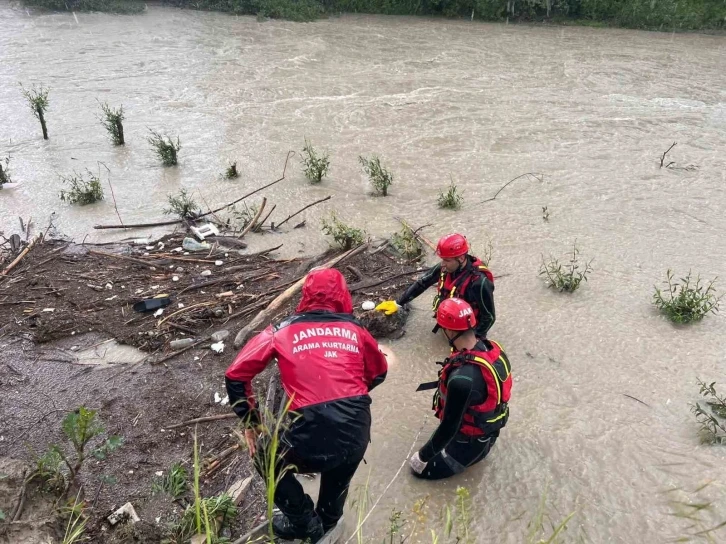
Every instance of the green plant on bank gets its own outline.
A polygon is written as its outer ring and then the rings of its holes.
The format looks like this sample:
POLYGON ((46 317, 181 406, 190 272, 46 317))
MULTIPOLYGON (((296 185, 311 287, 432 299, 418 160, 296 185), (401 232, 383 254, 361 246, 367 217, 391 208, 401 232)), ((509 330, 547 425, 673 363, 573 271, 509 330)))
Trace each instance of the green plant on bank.
POLYGON ((439 208, 446 209, 456 210, 460 209, 463 203, 463 196, 458 191, 457 187, 452 180, 447 191, 439 194, 438 203, 439 208))
POLYGON ((150 135, 147 140, 164 166, 172 166, 177 165, 178 161, 177 154, 181 147, 178 136, 175 143, 170 136, 161 134, 153 130, 149 129, 150 135))
POLYGON ((710 498, 706 491, 713 481, 707 481, 691 491, 685 488, 675 487, 662 493, 668 497, 667 501, 671 511, 669 515, 682 520, 685 525, 682 531, 687 533, 667 540, 669 542, 706 542, 710 544, 716 544, 723 541, 723 534, 726 527, 726 521, 714 521, 714 500, 710 498))
POLYGON ((593 269, 591 265, 592 260, 585 262, 584 267, 578 258, 579 252, 575 241, 569 262, 564 264, 560 263, 557 259, 552 258, 546 263, 543 255, 539 275, 545 276, 546 284, 550 287, 556 289, 560 292, 565 292, 572 293, 578 289, 582 281, 587 281, 587 276, 591 273, 593 269))
POLYGON ((23 96, 25 97, 33 113, 40 122, 44 140, 49 140, 45 117, 45 113, 49 105, 48 94, 49 96, 49 89, 42 86, 37 87, 34 85, 29 89, 25 89, 21 83, 21 88, 23 96))
POLYGON ((176 215, 182 220, 189 220, 194 219, 202 213, 200 208, 198 205, 188 193, 186 189, 181 189, 179 193, 175 195, 168 195, 167 198, 169 206, 162 211, 166 215, 176 215))
POLYGON ((40 480, 46 488, 59 493, 62 498, 66 497, 71 490, 77 488, 79 474, 88 458, 93 457, 100 461, 104 460, 124 443, 121 436, 111 436, 99 442, 97 438, 106 432, 103 426, 98 420, 96 411, 82 406, 72 412, 68 413, 62 422, 62 429, 70 444, 70 448, 55 444, 45 453, 36 460, 36 470, 27 477, 27 483, 36 479, 40 480), (91 447, 93 441, 96 445, 91 447))
POLYGON ((237 162, 235 161, 231 162, 225 172, 224 177, 227 179, 234 179, 239 177, 239 173, 237 169, 237 162))
POLYGON ((342 249, 347 250, 362 243, 365 238, 365 231, 346 225, 338 219, 336 213, 332 212, 329 220, 322 218, 322 229, 325 234, 333 237, 333 239, 342 249))
POLYGON ((670 269, 667 272, 667 289, 665 293, 656 286, 652 301, 672 322, 683 324, 699 321, 709 313, 717 313, 721 296, 716 296, 714 284, 717 278, 711 281, 706 285, 702 285, 700 276, 693 282, 690 271, 680 282, 673 281, 674 275, 670 269))
POLYGON ((57 11, 66 11, 83 12, 94 11, 125 14, 134 14, 144 12, 146 3, 139 0, 23 0, 24 6, 35 7, 57 11))
POLYGON ((380 158, 374 155, 370 159, 359 155, 359 161, 364 171, 368 176, 374 189, 376 195, 383 196, 388 196, 388 188, 393 182, 393 174, 381 165, 380 158))
POLYGON ((80 490, 73 502, 66 507, 60 510, 60 515, 61 519, 67 518, 66 527, 61 544, 73 544, 87 540, 84 535, 88 519, 85 513, 85 503, 80 498, 80 490))
POLYGON ((325 12, 325 7, 320 1, 314 0, 166 0, 167 3, 183 7, 202 10, 216 10, 228 12, 239 15, 256 15, 259 22, 267 18, 284 19, 301 22, 310 21, 320 18, 325 12))
POLYGON ((123 110, 123 106, 119 106, 116 110, 105 103, 98 102, 104 115, 98 119, 107 131, 114 145, 125 145, 123 122, 125 118, 123 110))
POLYGON ((421 258, 424 254, 424 249, 421 243, 410 228, 403 226, 400 232, 394 233, 390 240, 391 246, 403 257, 410 260, 415 260, 421 258))
POLYGON ((187 472, 181 463, 174 463, 169 469, 165 475, 155 480, 152 484, 152 494, 166 494, 175 499, 179 498, 186 492, 188 487, 187 478, 187 472))
MULTIPOLYGON (((200 490, 200 481, 201 463, 197 432, 195 427, 193 447, 193 483, 194 503, 185 510, 179 522, 169 527, 167 536, 162 540, 162 544, 185 544, 196 535, 204 535, 206 544, 222 544, 230 540, 218 536, 219 531, 237 516, 237 509, 231 497, 225 494, 208 498, 202 498, 200 490)), ((180 489, 181 481, 186 489, 186 471, 178 464, 173 466, 168 475, 175 473, 176 492, 180 489)))
POLYGON ((101 182, 99 177, 89 170, 85 170, 89 179, 85 179, 83 174, 75 173, 69 176, 60 176, 63 183, 69 185, 68 189, 61 190, 60 195, 60 199, 71 204, 88 205, 104 199, 101 182))
POLYGON ((328 154, 324 153, 319 155, 310 142, 306 138, 304 147, 302 151, 301 161, 304 166, 305 175, 309 182, 315 184, 320 183, 327 174, 330 164, 328 154))
POLYGON ((0 190, 4 184, 11 182, 9 167, 10 157, 6 157, 4 160, 0 160, 0 190), (4 161, 4 167, 2 166, 4 161))
POLYGON ((405 538, 402 533, 402 529, 407 521, 402 517, 402 512, 393 508, 389 518, 388 538, 384 540, 384 544, 394 544, 394 540, 398 544, 404 544, 405 538))
POLYGON ((726 444, 726 397, 719 395, 715 387, 716 382, 712 382, 708 384, 699 379, 696 381, 700 387, 699 394, 706 398, 704 406, 697 402, 691 406, 691 410, 694 414, 700 426, 700 430, 703 442, 713 444, 726 444))

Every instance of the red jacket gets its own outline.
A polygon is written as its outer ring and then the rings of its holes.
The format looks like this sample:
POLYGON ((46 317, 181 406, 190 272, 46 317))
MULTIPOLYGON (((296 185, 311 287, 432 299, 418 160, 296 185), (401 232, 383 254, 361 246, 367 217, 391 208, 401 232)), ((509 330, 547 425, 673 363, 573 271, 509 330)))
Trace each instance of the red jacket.
POLYGON ((387 372, 387 362, 370 333, 352 316, 352 300, 343 276, 336 269, 323 269, 310 272, 303 286, 302 297, 295 314, 276 325, 271 325, 248 342, 237 355, 225 374, 230 401, 238 415, 254 423, 259 421, 251 385, 252 379, 263 370, 273 358, 277 359, 283 388, 291 400, 291 410, 301 413, 303 417, 294 425, 299 441, 328 439, 335 435, 318 436, 325 426, 359 427, 361 422, 365 428, 356 430, 351 428, 341 434, 365 435, 356 437, 354 442, 368 441, 370 429, 369 391, 384 380, 387 372))

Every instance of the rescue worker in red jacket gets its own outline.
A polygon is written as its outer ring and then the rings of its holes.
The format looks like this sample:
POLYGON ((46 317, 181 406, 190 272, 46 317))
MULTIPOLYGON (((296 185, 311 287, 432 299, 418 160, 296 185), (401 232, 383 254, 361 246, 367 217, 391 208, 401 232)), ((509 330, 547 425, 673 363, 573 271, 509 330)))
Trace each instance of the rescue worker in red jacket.
POLYGON ((464 471, 468 467, 479 462, 487 456, 507 422, 509 414, 508 406, 512 382, 510 363, 502 348, 496 342, 478 338, 475 333, 476 320, 471 306, 462 299, 450 298, 441 302, 437 312, 437 320, 453 349, 452 355, 444 362, 437 382, 420 385, 418 390, 436 388, 433 407, 440 424, 428 441, 408 462, 417 477, 433 480, 445 478, 464 471))
MULTIPOLYGON (((453 297, 462 298, 471 305, 478 323, 476 334, 483 339, 495 321, 495 311, 493 295, 494 287, 494 277, 490 270, 477 258, 468 254, 469 246, 465 237, 460 234, 448 234, 440 239, 437 245, 436 254, 441 258, 441 262, 428 270, 396 300, 384 301, 375 308, 390 315, 420 295, 431 286, 436 285, 438 291, 433 302, 433 310, 435 314, 441 301, 453 297)), ((433 333, 439 328, 435 327, 433 333)))
MULTIPOLYGON (((274 534, 283 539, 307 539, 315 543, 341 519, 350 482, 365 452, 370 439, 371 417, 369 391, 384 381, 387 373, 387 362, 374 339, 352 314, 352 300, 343 275, 335 269, 320 269, 309 273, 303 286, 301 300, 294 314, 276 325, 271 325, 244 346, 227 370, 225 377, 230 403, 245 425, 245 436, 252 456, 256 451, 257 428, 261 421, 251 386, 252 379, 264 369, 272 359, 277 359, 282 386, 291 402, 290 410, 298 416, 281 437, 282 460, 278 472, 285 466, 294 467, 284 474, 276 489, 274 501, 281 512, 273 518, 274 534), (319 497, 316 507, 292 472, 321 473, 319 497)), ((259 471, 261 455, 254 457, 259 471)))

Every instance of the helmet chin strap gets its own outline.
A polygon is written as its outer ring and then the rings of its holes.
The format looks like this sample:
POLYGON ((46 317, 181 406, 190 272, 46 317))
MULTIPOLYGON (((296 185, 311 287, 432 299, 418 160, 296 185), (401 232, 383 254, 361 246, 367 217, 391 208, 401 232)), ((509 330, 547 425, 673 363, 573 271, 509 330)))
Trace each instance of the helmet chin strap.
POLYGON ((449 339, 447 334, 448 343, 452 349, 456 349, 455 344, 454 346, 455 341, 467 332, 467 330, 463 330, 465 331, 458 331, 458 332, 454 337, 450 338, 449 339))

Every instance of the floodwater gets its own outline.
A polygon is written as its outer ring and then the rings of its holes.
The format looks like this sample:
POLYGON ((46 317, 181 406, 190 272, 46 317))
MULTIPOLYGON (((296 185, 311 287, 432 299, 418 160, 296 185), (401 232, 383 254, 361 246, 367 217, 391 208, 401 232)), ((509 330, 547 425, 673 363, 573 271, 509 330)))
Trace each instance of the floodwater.
MULTIPOLYGON (((317 188, 305 184, 297 156, 290 161, 286 179, 264 194, 277 208, 272 218, 277 221, 328 193, 333 199, 306 212, 307 227, 285 235, 249 236, 253 248, 284 244, 287 256, 322 251, 326 243, 318 233, 320 217, 334 209, 346 221, 382 237, 399 228, 394 215, 422 225, 430 239, 454 230, 466 233, 479 253, 492 241, 498 320, 490 335, 507 347, 516 375, 509 423, 488 460, 458 478, 438 483, 418 482, 400 468, 415 439, 419 447, 434 427, 428 393, 414 393, 417 383, 435 378, 435 361, 446 354, 445 342, 430 334, 429 294, 416 301, 407 336, 389 344, 399 358, 386 383, 374 392, 374 438, 351 495, 369 478, 369 496, 376 509, 363 527, 364 537, 380 540, 392 507, 402 510, 412 530, 412 504, 428 494, 427 511, 411 541, 431 541, 426 526, 436 527, 442 505, 453 501, 457 485, 469 487, 474 504, 472 526, 476 542, 527 542, 528 526, 544 496, 547 526, 575 512, 562 539, 567 542, 665 542, 693 535, 726 520, 726 448, 701 445, 689 404, 698 399, 697 377, 726 386, 726 320, 718 314, 690 327, 672 327, 650 305, 654 285, 664 280, 666 269, 726 277, 726 37, 600 29, 503 25, 408 18, 349 16, 305 24, 152 7, 142 16, 34 14, 0 5, 0 155, 11 155, 11 174, 21 187, 0 191, 0 226, 7 234, 18 230, 18 216, 32 217, 36 231, 46 228, 51 211, 58 230, 75 238, 102 241, 131 234, 93 231, 93 224, 118 222, 112 199, 82 209, 59 202, 59 176, 88 168, 111 180, 119 213, 126 223, 161 219, 166 195, 186 186, 215 207, 280 176, 287 149, 301 150, 304 137, 331 153, 331 175, 317 188), (575 241, 596 271, 576 294, 567 296, 548 291, 537 274, 542 254, 563 256, 575 241), (378 153, 396 176, 388 198, 372 198, 356 157, 378 153), (22 99, 18 82, 51 86, 48 142, 22 99), (125 106, 127 147, 113 148, 97 120, 98 100, 125 106), (148 127, 181 137, 180 166, 163 169, 145 142, 148 127), (463 190, 465 205, 458 213, 438 210, 435 199, 451 179, 463 190), (507 181, 526 172, 544 173, 543 181, 520 179, 483 205, 507 181), (241 179, 227 182, 219 176, 229 160, 237 160, 241 179), (666 159, 679 168, 659 169, 660 155, 676 141, 666 159), (713 501, 710 510, 684 506, 713 501)), ((726 540, 725 530, 692 537, 693 541, 726 540)), ((134 236, 163 232, 141 229, 134 236)))

